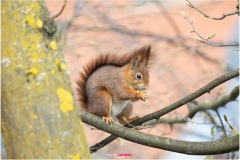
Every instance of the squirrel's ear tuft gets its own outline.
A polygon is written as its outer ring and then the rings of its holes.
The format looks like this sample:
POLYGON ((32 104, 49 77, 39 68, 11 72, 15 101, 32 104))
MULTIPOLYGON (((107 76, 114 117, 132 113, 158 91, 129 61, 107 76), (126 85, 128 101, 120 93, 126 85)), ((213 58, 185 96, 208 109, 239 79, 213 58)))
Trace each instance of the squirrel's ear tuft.
POLYGON ((151 52, 151 45, 147 46, 145 46, 141 49, 143 49, 141 55, 141 62, 146 66, 147 66, 151 52))
POLYGON ((144 46, 141 48, 137 50, 133 53, 134 55, 134 56, 131 61, 132 69, 137 68, 135 67, 139 67, 140 63, 146 66, 148 65, 148 62, 151 55, 150 56, 151 52, 151 45, 147 45, 149 46, 144 46))
POLYGON ((131 69, 133 69, 137 67, 139 67, 140 63, 140 58, 138 56, 134 57, 131 61, 131 69))

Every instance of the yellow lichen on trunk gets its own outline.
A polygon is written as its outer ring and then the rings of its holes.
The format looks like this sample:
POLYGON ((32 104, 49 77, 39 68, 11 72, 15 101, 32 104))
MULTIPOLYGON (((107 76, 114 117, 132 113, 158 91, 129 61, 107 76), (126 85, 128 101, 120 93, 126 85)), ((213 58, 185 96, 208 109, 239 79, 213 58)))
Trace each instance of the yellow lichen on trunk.
POLYGON ((77 117, 73 94, 66 68, 66 66, 55 35, 47 32, 44 28, 51 29, 52 26, 47 23, 50 19, 43 1, 2 1, 2 57, 1 61, 2 73, 2 110, 1 114, 2 118, 2 131, 4 144, 8 158, 40 158, 59 159, 76 157, 81 158, 89 158, 89 153, 81 120, 77 117))

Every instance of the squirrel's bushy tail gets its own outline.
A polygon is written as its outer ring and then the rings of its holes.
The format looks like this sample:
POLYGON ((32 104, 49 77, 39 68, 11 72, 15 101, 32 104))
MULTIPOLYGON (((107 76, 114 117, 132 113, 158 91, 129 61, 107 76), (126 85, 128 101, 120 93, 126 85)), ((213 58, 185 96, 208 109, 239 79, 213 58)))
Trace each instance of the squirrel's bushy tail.
POLYGON ((87 102, 88 98, 86 92, 86 84, 88 79, 94 71, 103 66, 110 65, 121 67, 129 63, 132 59, 134 57, 141 54, 151 47, 150 45, 146 46, 145 46, 129 54, 120 55, 114 54, 101 54, 95 59, 91 61, 84 67, 83 68, 83 72, 80 73, 80 78, 77 82, 77 92, 78 102, 80 103, 80 107, 83 109, 87 110, 88 106, 87 107, 87 102))

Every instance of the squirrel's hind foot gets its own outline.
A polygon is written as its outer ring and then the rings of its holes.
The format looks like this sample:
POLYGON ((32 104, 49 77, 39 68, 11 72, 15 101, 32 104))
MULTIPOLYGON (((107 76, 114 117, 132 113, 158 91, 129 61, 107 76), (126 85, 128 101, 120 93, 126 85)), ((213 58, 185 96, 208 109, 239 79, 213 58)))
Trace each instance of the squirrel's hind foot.
POLYGON ((103 121, 107 123, 105 124, 112 123, 113 123, 113 121, 112 117, 102 117, 103 121))

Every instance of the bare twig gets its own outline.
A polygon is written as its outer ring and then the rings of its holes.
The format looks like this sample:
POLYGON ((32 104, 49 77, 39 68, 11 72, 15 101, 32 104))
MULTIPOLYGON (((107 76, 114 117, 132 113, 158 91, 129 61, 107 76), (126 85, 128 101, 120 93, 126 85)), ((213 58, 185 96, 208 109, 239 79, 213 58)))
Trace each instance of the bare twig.
POLYGON ((221 20, 229 16, 236 15, 234 14, 239 14, 239 11, 237 10, 233 12, 222 14, 222 16, 218 17, 212 17, 204 13, 193 5, 190 1, 186 0, 185 4, 190 7, 194 9, 203 15, 204 17, 209 18, 215 20, 221 20))
POLYGON ((86 0, 82 0, 80 1, 76 1, 75 5, 74 6, 74 11, 72 17, 68 20, 63 23, 64 24, 58 25, 58 32, 61 33, 62 33, 70 27, 71 27, 74 20, 79 17, 80 13, 80 12, 82 8, 87 2, 86 0))
MULTIPOLYGON (((237 69, 233 71, 225 74, 219 77, 208 84, 201 88, 195 92, 174 103, 160 110, 147 115, 138 119, 131 123, 131 125, 137 126, 146 122, 153 119, 157 119, 166 114, 184 105, 193 100, 206 93, 210 93, 211 90, 217 86, 235 77, 239 76, 239 69, 237 69)), ((89 148, 91 152, 95 152, 111 142, 117 138, 117 136, 113 135, 110 136, 98 143, 89 148)), ((131 126, 127 125, 125 126, 131 128, 131 126)), ((87 121, 84 122, 87 123, 87 121)))
POLYGON ((221 124, 221 129, 223 132, 225 137, 227 137, 226 129, 225 128, 222 120, 220 115, 218 111, 216 109, 216 113, 221 124))
POLYGON ((64 0, 64 3, 59 13, 52 17, 52 19, 54 19, 58 17, 60 14, 61 16, 61 14, 66 6, 67 0, 64 0))
POLYGON ((203 43, 210 45, 214 47, 229 47, 236 46, 236 47, 240 45, 238 44, 220 44, 211 42, 208 40, 212 38, 216 35, 214 34, 213 34, 207 38, 205 38, 198 33, 195 28, 193 24, 193 19, 191 20, 188 19, 184 13, 182 14, 183 16, 191 26, 192 27, 192 31, 191 29, 190 33, 195 33, 197 36, 195 39, 203 43))
POLYGON ((215 127, 217 125, 217 123, 212 115, 208 110, 204 110, 203 112, 207 117, 209 121, 213 124, 214 124, 215 127))

